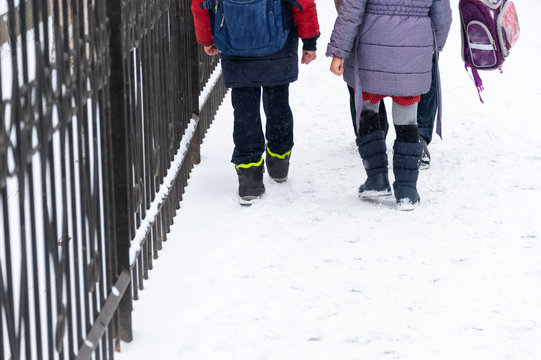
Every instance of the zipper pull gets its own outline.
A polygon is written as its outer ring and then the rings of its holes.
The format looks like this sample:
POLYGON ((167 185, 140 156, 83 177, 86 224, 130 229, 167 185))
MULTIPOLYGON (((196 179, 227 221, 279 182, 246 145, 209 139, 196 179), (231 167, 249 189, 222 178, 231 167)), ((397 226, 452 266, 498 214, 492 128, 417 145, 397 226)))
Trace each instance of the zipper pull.
POLYGON ((215 9, 215 13, 217 13, 218 9, 219 0, 216 0, 215 9))
POLYGON ((224 23, 225 18, 225 14, 222 14, 222 18, 220 26, 220 28, 222 28, 224 23))

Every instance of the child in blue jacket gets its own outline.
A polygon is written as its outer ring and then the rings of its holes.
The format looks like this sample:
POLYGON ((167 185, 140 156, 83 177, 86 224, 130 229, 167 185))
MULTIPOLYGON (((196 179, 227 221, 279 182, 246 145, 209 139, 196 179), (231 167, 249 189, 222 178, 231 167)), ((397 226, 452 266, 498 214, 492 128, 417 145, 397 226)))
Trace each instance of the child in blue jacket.
POLYGON ((301 62, 307 64, 316 58, 316 43, 319 36, 319 28, 315 0, 296 0, 294 5, 284 1, 282 5, 284 16, 284 26, 290 28, 289 35, 283 48, 274 54, 256 57, 226 55, 220 52, 213 40, 208 10, 201 7, 202 0, 192 0, 192 10, 198 43, 204 46, 205 52, 209 55, 220 55, 225 86, 232 89, 231 96, 234 113, 234 125, 233 138, 235 146, 232 158, 239 179, 239 196, 241 205, 250 205, 252 201, 261 197, 265 190, 263 182, 264 162, 270 175, 276 182, 283 182, 287 180, 290 156, 293 145, 293 115, 289 105, 289 84, 298 78, 298 37, 303 39, 303 53, 301 62), (261 96, 266 117, 266 128, 263 132, 260 114, 261 96), (265 162, 261 155, 266 152, 265 162))

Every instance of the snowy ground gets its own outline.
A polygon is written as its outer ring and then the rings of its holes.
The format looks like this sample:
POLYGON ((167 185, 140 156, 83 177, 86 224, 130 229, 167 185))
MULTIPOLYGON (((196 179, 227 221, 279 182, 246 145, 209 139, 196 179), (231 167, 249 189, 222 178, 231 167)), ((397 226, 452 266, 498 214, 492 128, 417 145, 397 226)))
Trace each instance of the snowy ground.
MULTIPOLYGON (((203 360, 326 359, 371 359, 541 360, 541 226, 538 215, 541 202, 541 116, 539 112, 541 69, 536 64, 541 54, 536 15, 541 12, 541 4, 536 1, 516 1, 522 29, 521 39, 501 74, 494 72, 482 74, 485 82, 484 105, 479 102, 476 91, 461 62, 457 10, 450 38, 441 59, 444 100, 444 137, 431 143, 433 166, 420 174, 419 189, 423 203, 413 212, 401 212, 389 207, 360 202, 355 191, 365 177, 353 138, 344 83, 328 71, 330 60, 323 57, 335 14, 331 1, 318 1, 322 36, 316 63, 302 67, 300 79, 291 86, 291 103, 295 113, 296 135, 289 180, 279 185, 265 177, 267 192, 260 202, 249 208, 238 206, 236 173, 229 161, 232 145, 232 109, 227 96, 202 148, 202 163, 194 169, 180 212, 139 301, 134 302, 134 342, 124 345, 117 359, 192 359, 203 360)), ((395 133, 391 132, 387 142, 390 150, 395 133)))

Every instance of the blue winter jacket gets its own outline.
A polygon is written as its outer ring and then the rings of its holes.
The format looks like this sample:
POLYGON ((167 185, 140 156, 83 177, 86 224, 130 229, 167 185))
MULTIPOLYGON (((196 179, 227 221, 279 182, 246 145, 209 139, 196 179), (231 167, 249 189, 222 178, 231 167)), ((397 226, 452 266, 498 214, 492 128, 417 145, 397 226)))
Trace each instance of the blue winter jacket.
POLYGON ((245 57, 226 55, 220 53, 222 68, 225 86, 229 88, 240 87, 248 87, 273 86, 287 84, 296 81, 298 77, 298 40, 297 33, 294 27, 290 31, 288 39, 284 47, 278 52, 269 56, 259 57, 245 57))
MULTIPOLYGON (((223 74, 225 86, 230 88, 237 87, 248 87, 273 86, 287 84, 296 81, 298 77, 298 38, 300 30, 298 32, 293 18, 292 6, 290 2, 282 1, 282 7, 284 28, 290 30, 289 36, 283 48, 276 53, 268 56, 258 57, 245 57, 226 55, 220 53, 223 74)), ((317 40, 319 36, 319 28, 316 14, 315 19, 306 20, 311 22, 311 27, 303 29, 304 35, 311 32, 316 32, 316 36, 307 38, 303 36, 303 50, 315 51, 317 40)), ((310 5, 310 1, 302 2, 306 6, 310 5)), ((315 7, 312 13, 315 14, 315 7)))

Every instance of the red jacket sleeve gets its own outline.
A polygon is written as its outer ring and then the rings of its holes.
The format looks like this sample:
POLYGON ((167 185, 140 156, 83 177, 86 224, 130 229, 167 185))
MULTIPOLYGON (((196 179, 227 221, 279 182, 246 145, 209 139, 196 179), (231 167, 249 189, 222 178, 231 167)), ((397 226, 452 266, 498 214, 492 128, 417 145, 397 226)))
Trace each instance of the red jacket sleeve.
POLYGON ((297 29, 299 37, 305 39, 314 37, 319 35, 319 26, 316 7, 315 0, 297 0, 304 10, 302 11, 292 4, 293 12, 293 19, 297 29))
POLYGON ((208 10, 201 8, 201 4, 203 0, 192 0, 191 8, 193 16, 195 28, 196 37, 198 42, 203 45, 211 45, 214 43, 213 41, 210 22, 208 10))

